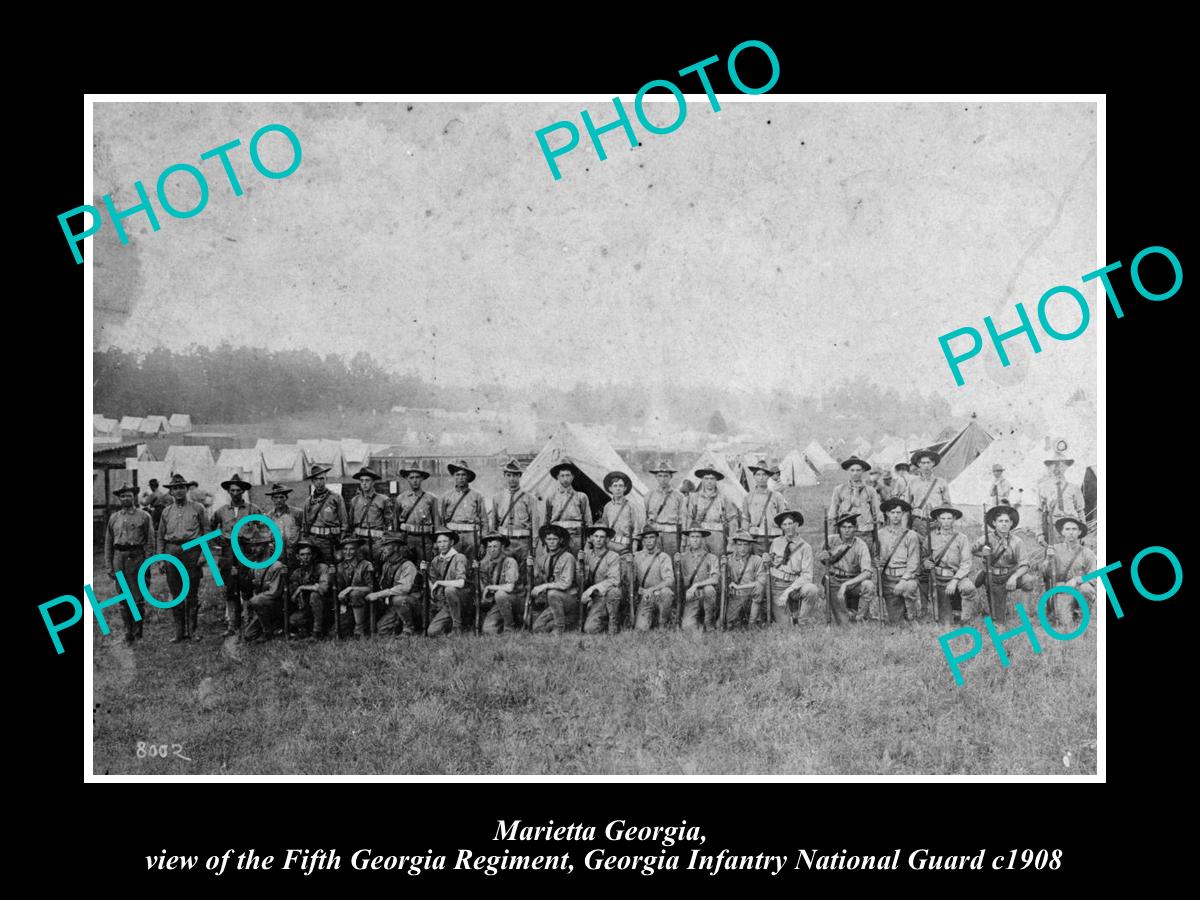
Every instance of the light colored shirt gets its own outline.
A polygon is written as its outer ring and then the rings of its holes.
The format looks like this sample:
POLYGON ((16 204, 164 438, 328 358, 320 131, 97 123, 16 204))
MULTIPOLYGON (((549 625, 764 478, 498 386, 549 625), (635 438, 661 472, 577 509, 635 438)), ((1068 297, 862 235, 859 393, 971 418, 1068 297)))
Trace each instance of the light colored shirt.
POLYGON ((616 533, 614 540, 624 544, 626 548, 632 548, 633 534, 641 532, 643 525, 641 512, 626 496, 619 501, 611 500, 605 505, 600 522, 614 529, 616 533))
POLYGON ((576 593, 576 560, 573 554, 564 549, 560 549, 554 554, 545 554, 538 559, 535 564, 535 580, 537 584, 546 584, 550 589, 568 593, 576 593))
POLYGON ((581 520, 586 527, 592 525, 592 514, 586 495, 573 489, 563 489, 560 484, 545 501, 545 515, 543 521, 576 527, 581 520))
POLYGON ((935 475, 926 480, 918 475, 913 477, 909 482, 910 500, 914 515, 927 519, 931 510, 938 507, 950 505, 951 501, 947 481, 935 475))
POLYGON ((858 514, 856 529, 860 531, 870 531, 879 520, 879 496, 875 489, 864 483, 845 482, 835 487, 829 506, 829 518, 831 526, 842 516, 850 514, 858 514))
POLYGON ((583 553, 583 585, 585 590, 592 587, 599 588, 600 593, 620 589, 621 569, 620 554, 606 547, 603 552, 599 553, 589 546, 583 553))
POLYGON ((813 552, 811 546, 800 537, 790 541, 782 535, 772 540, 770 550, 774 557, 782 557, 782 565, 771 567, 771 575, 779 580, 789 581, 795 584, 811 584, 813 580, 813 552))
POLYGON ((478 524, 482 527, 486 522, 486 513, 484 499, 481 494, 469 488, 465 491, 453 490, 441 499, 440 515, 443 526, 457 525, 461 526, 478 524))
POLYGON ((698 551, 686 550, 679 554, 679 558, 684 590, 692 587, 713 586, 717 584, 719 573, 719 562, 717 556, 706 550, 702 549, 698 551))
POLYGON ((972 565, 971 550, 968 539, 964 533, 955 531, 945 533, 938 529, 930 530, 929 540, 932 550, 929 557, 935 564, 935 571, 939 577, 960 580, 969 576, 972 565))
POLYGON ((736 589, 738 585, 765 584, 767 568, 764 564, 763 556, 751 553, 744 559, 739 559, 736 554, 729 557, 728 568, 730 587, 736 589))
POLYGON ((492 508, 489 523, 490 530, 497 533, 524 536, 533 532, 536 528, 536 503, 534 497, 527 492, 518 489, 517 491, 505 491, 493 497, 492 508))
POLYGON ((886 569, 893 570, 904 569, 903 573, 897 576, 902 579, 911 579, 917 576, 920 559, 920 539, 916 532, 900 526, 887 525, 879 529, 880 552, 879 556, 881 568, 886 565, 886 569))
POLYGON ((153 521, 149 513, 135 507, 127 509, 123 507, 111 515, 107 525, 104 550, 106 567, 110 572, 113 568, 115 545, 137 545, 146 557, 154 554, 154 537, 153 521))
POLYGON ((1038 483, 1039 503, 1042 509, 1049 509, 1054 520, 1064 516, 1069 516, 1084 520, 1085 516, 1084 498, 1079 486, 1064 480, 1056 480, 1052 478, 1038 483))
POLYGON ((644 550, 635 552, 634 559, 636 585, 638 589, 652 589, 663 586, 673 586, 674 576, 672 561, 669 554, 659 549, 652 552, 644 550))
MULTIPOLYGON (((871 555, 868 547, 862 539, 856 536, 851 538, 848 549, 836 562, 831 564, 831 570, 839 577, 844 579, 853 578, 865 571, 870 571, 872 567, 871 555)), ((839 534, 832 539, 830 546, 830 556, 836 556, 846 544, 839 534)))
POLYGON ((1079 578, 1098 569, 1097 559, 1092 550, 1081 543, 1072 548, 1064 541, 1055 544, 1049 549, 1043 564, 1043 570, 1045 574, 1057 577, 1056 584, 1066 584, 1075 578, 1079 578))
POLYGON ((409 560, 394 556, 382 562, 379 583, 381 593, 388 597, 403 597, 413 594, 418 573, 417 567, 409 560))
POLYGON ((349 517, 352 527, 376 530, 385 530, 391 527, 394 516, 392 501, 388 496, 377 491, 373 491, 369 496, 361 493, 352 498, 349 509, 349 517))
POLYGON ((688 499, 684 530, 688 527, 702 527, 715 533, 722 533, 726 531, 734 531, 740 528, 740 512, 734 504, 726 499, 719 490, 711 496, 700 491, 691 493, 688 499))
POLYGON ((482 584, 485 587, 493 585, 505 587, 509 590, 514 590, 521 579, 520 566, 513 557, 502 554, 497 558, 493 560, 486 556, 478 562, 482 584))
POLYGON ((684 495, 674 488, 669 488, 665 492, 659 488, 655 488, 647 495, 645 500, 647 520, 649 524, 659 525, 661 531, 673 531, 673 528, 660 526, 672 526, 683 521, 683 515, 686 504, 684 495))
POLYGON ((257 600, 281 600, 287 581, 287 569, 281 562, 277 561, 267 568, 251 570, 250 578, 253 595, 250 602, 257 600))
POLYGON ((781 528, 775 524, 774 517, 786 510, 786 503, 782 494, 769 488, 761 489, 755 487, 744 498, 741 509, 741 520, 745 525, 750 534, 759 536, 766 535, 770 536, 782 534, 781 528))
POLYGON ((325 488, 319 493, 314 492, 307 500, 304 510, 304 529, 307 534, 315 527, 332 530, 324 534, 333 536, 350 531, 344 497, 325 488))
POLYGON ((416 492, 411 489, 397 496, 395 506, 395 516, 396 530, 417 530, 422 529, 431 530, 441 526, 438 498, 424 491, 416 492))
POLYGON ((185 501, 181 504, 173 502, 165 508, 159 521, 157 536, 159 553, 164 552, 164 544, 182 544, 201 536, 209 531, 208 515, 203 505, 194 501, 185 501))

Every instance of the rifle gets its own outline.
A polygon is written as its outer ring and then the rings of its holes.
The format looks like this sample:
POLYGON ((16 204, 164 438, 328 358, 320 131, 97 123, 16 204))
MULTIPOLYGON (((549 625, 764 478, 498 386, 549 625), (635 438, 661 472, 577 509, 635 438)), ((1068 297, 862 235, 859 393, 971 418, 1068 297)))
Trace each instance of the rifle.
POLYGON ((483 618, 482 614, 483 598, 482 571, 481 564, 483 557, 480 525, 477 520, 473 530, 476 554, 474 578, 475 582, 475 631, 476 635, 482 635, 482 626, 483 618))
POLYGON ((770 540, 768 537, 768 549, 764 561, 767 567, 765 596, 766 594, 766 603, 764 627, 771 625, 773 620, 773 593, 771 568, 773 567, 773 555, 770 549, 770 540))
POLYGON ((673 573, 675 582, 676 602, 675 606, 676 616, 676 624, 678 628, 682 628, 682 616, 684 595, 680 556, 682 552, 678 551, 672 561, 673 573))
MULTIPOLYGON (((1043 532, 1043 539, 1045 546, 1045 554, 1048 556, 1053 556, 1052 548, 1053 538, 1051 527, 1052 514, 1047 503, 1043 502, 1042 518, 1043 532)), ((1057 584, 1057 578, 1051 579, 1049 573, 1044 573, 1044 586, 1046 590, 1049 590, 1057 584)), ((1055 575, 1057 574, 1056 570, 1057 564, 1055 559, 1055 575)))
POLYGON ((989 551, 986 555, 985 584, 988 608, 987 612, 989 616, 993 616, 994 604, 992 578, 992 563, 994 551, 991 547, 989 532, 989 524, 985 516, 984 525, 984 534, 985 544, 989 547, 989 551))
POLYGON ((587 588, 585 574, 583 540, 583 524, 581 520, 580 535, 581 545, 578 553, 577 562, 579 574, 580 594, 579 607, 580 605, 580 614, 579 631, 584 633, 586 621, 587 602, 584 598, 584 592, 587 588))
MULTIPOLYGON (((926 574, 928 578, 930 599, 934 607, 935 623, 940 623, 940 611, 943 598, 942 589, 937 579, 935 571, 931 568, 926 574)), ((926 533, 927 545, 927 558, 931 560, 933 555, 932 546, 932 526, 930 526, 926 533)))
POLYGON ((428 573, 429 549, 427 544, 426 529, 427 515, 423 513, 422 519, 420 524, 421 532, 422 557, 421 562, 426 568, 421 572, 423 585, 422 599, 423 607, 422 612, 423 616, 422 625, 424 632, 428 637, 428 627, 430 623, 431 607, 431 594, 428 573))
POLYGON ((629 579, 628 629, 633 631, 636 626, 636 615, 638 599, 637 595, 636 572, 636 564, 632 548, 632 542, 631 540, 630 564, 628 567, 629 579))
POLYGON ((532 631, 532 614, 533 562, 535 553, 533 537, 533 520, 531 514, 530 521, 529 550, 524 575, 527 583, 524 613, 522 624, 523 630, 532 631))
POLYGON ((289 592, 285 587, 283 591, 283 627, 285 643, 290 640, 289 617, 288 601, 289 599, 289 592))
MULTIPOLYGON (((823 577, 825 584, 825 588, 827 611, 827 625, 832 625, 832 610, 833 598, 832 583, 829 572, 830 570, 830 564, 827 560, 823 577)), ((828 515, 826 511, 823 515, 823 523, 824 543, 823 548, 828 558, 831 552, 829 540, 828 515)), ((882 596, 882 585, 880 591, 882 596)))
POLYGON ((727 630, 727 605, 728 583, 728 556, 723 554, 719 561, 720 608, 720 630, 723 631, 727 630))

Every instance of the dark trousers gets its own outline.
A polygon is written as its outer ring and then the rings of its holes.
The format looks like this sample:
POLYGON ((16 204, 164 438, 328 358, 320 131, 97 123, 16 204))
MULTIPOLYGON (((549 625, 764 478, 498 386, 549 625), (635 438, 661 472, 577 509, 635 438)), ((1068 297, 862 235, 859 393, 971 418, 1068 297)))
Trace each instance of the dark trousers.
POLYGON ((145 604, 138 586, 137 577, 139 569, 145 558, 145 552, 141 548, 132 550, 113 549, 113 571, 124 575, 126 582, 130 587, 130 594, 142 618, 138 621, 134 622, 132 613, 127 603, 120 604, 120 611, 127 641, 142 637, 145 614, 145 604))
MULTIPOLYGON (((202 576, 200 566, 202 552, 199 546, 183 550, 179 544, 166 544, 166 552, 177 557, 183 564, 189 579, 188 593, 183 602, 176 604, 172 609, 177 639, 196 634, 198 618, 199 595, 202 576)), ((175 565, 166 563, 166 579, 172 598, 178 597, 182 591, 182 579, 175 565)))

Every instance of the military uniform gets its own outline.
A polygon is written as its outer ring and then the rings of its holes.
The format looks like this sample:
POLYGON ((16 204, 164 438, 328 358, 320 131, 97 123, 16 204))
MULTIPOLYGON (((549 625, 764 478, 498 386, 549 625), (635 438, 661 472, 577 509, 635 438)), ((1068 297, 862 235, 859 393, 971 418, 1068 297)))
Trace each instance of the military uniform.
POLYGON ((549 589, 533 599, 535 603, 545 603, 545 609, 536 617, 532 630, 537 633, 572 631, 577 630, 579 622, 579 609, 576 559, 569 550, 561 546, 556 552, 542 555, 536 562, 534 569, 534 585, 548 584, 549 589))
POLYGON ((677 559, 679 565, 684 595, 681 627, 685 629, 710 628, 715 626, 719 612, 718 584, 719 580, 719 558, 703 546, 699 550, 685 549, 679 553, 677 559), (696 587, 696 592, 689 597, 688 590, 696 587))
POLYGON ((685 514, 684 537, 689 529, 699 528, 710 532, 706 542, 709 551, 718 556, 723 555, 726 551, 727 534, 741 529, 740 510, 717 489, 711 494, 706 494, 703 489, 695 491, 688 496, 685 514))
POLYGON ((802 538, 789 539, 783 534, 773 540, 770 548, 771 562, 769 569, 769 584, 773 618, 776 624, 791 624, 790 599, 780 599, 784 590, 796 584, 792 596, 798 595, 798 614, 801 622, 815 622, 819 619, 820 593, 813 581, 813 552, 811 546, 802 538))
MULTIPOLYGON (((181 502, 174 502, 164 508, 157 530, 157 552, 173 555, 183 564, 189 580, 189 592, 184 601, 171 607, 176 629, 175 640, 183 640, 186 632, 198 639, 197 631, 199 599, 201 579, 200 562, 202 551, 199 545, 183 550, 182 545, 210 532, 207 511, 202 504, 185 499, 181 502)), ((172 598, 178 598, 182 591, 182 579, 175 565, 165 564, 166 578, 172 598)), ((195 485, 176 475, 170 484, 195 485)))
MULTIPOLYGON (((109 517, 105 534, 104 556, 107 573, 122 573, 141 618, 135 623, 128 603, 120 603, 120 611, 125 630, 125 640, 129 642, 142 637, 145 605, 137 580, 139 569, 146 558, 154 554, 155 539, 152 515, 132 505, 118 510, 109 517)), ((125 493, 136 494, 136 490, 130 485, 115 491, 118 496, 125 493)))
MULTIPOLYGON (((1075 521, 1081 528, 1080 541, 1072 545, 1063 540, 1048 548, 1043 563, 1043 573, 1050 583, 1056 585, 1070 585, 1085 597, 1088 604, 1094 606, 1097 597, 1095 581, 1083 582, 1082 577, 1100 568, 1095 554, 1081 542, 1087 531, 1084 521, 1077 517, 1063 517, 1056 524, 1060 532, 1065 521, 1075 521)), ((1048 610, 1047 617, 1051 618, 1056 628, 1063 632, 1070 632, 1074 627, 1074 615, 1079 602, 1066 592, 1053 595, 1048 605, 1052 604, 1052 608, 1048 610)))
POLYGON ((431 603, 435 609, 427 629, 427 635, 436 636, 445 633, 459 633, 472 630, 472 592, 471 561, 452 544, 446 554, 437 554, 428 565, 428 577, 431 585, 436 581, 463 581, 462 586, 438 586, 432 590, 431 603))
MULTIPOLYGON (((1026 548, 1021 538, 1011 531, 1008 535, 1002 535, 992 527, 987 527, 984 534, 972 545, 972 554, 985 558, 985 568, 976 577, 975 584, 979 591, 981 602, 987 599, 991 605, 990 614, 994 622, 1000 625, 1006 624, 1017 592, 1036 590, 1037 584, 1028 573, 1029 565, 1026 548), (1007 589, 1007 581, 1014 576, 1017 580, 1013 590, 1007 589), (985 545, 991 548, 990 560, 986 558, 982 550, 985 545), (989 599, 986 579, 990 577, 991 587, 989 599)), ((985 516, 985 523, 989 526, 996 516, 1005 513, 1009 515, 1015 528, 1019 522, 1019 515, 1015 509, 1005 506, 992 508, 985 516)), ((963 622, 968 620, 968 609, 963 606, 963 622)))
MULTIPOLYGON (((655 528, 659 531, 661 549, 673 557, 680 549, 680 533, 683 526, 686 506, 686 498, 680 491, 669 487, 665 490, 660 487, 655 487, 646 495, 645 502, 647 519, 646 526, 655 528)), ((656 467, 649 470, 652 474, 664 473, 674 475, 676 471, 664 460, 658 463, 656 467)))
POLYGON ((246 635, 247 640, 268 639, 274 634, 275 630, 282 627, 282 611, 284 592, 288 587, 287 568, 278 560, 268 567, 260 569, 251 569, 247 579, 251 592, 248 602, 248 611, 254 615, 247 628, 246 635))
POLYGON ((582 529, 592 526, 592 514, 587 495, 573 488, 565 488, 559 483, 549 494, 545 501, 542 521, 547 524, 557 524, 566 530, 576 549, 582 546, 582 529))
POLYGON ((486 510, 483 496, 472 489, 468 488, 464 490, 455 489, 441 499, 440 510, 441 527, 455 532, 458 537, 459 552, 468 554, 472 560, 478 557, 480 549, 477 543, 477 537, 486 527, 486 510))
POLYGON ((749 624, 756 625, 762 613, 762 602, 767 574, 763 556, 752 552, 757 543, 748 531, 740 531, 733 536, 734 552, 727 558, 727 622, 733 627, 740 627, 747 611, 749 624), (751 550, 745 557, 739 557, 737 550, 738 544, 743 544, 751 550))
MULTIPOLYGON (((857 517, 857 537, 862 540, 873 556, 878 554, 878 548, 875 544, 874 532, 880 522, 880 500, 879 495, 874 488, 864 482, 849 481, 836 486, 832 495, 828 512, 829 522, 835 522, 849 514, 857 517)), ((855 463, 869 469, 869 464, 855 456, 842 463, 845 468, 855 463)))
POLYGON ((758 553, 765 553, 772 539, 782 534, 781 530, 773 524, 774 517, 786 510, 786 502, 782 494, 767 487, 760 490, 756 485, 748 493, 742 502, 741 519, 742 526, 755 538, 755 548, 758 553))
POLYGON ((636 593, 633 602, 636 607, 635 626, 638 631, 648 631, 657 624, 664 629, 673 623, 676 599, 672 555, 657 547, 654 551, 640 550, 634 553, 634 574, 636 593))
POLYGON ((378 598, 385 606, 377 625, 377 633, 381 635, 411 634, 421 634, 423 605, 417 565, 409 559, 405 534, 401 532, 389 532, 383 539, 381 549, 385 554, 380 570, 377 593, 383 595, 378 598), (400 547, 405 549, 389 551, 389 547, 400 547))
POLYGON ((1012 485, 1003 477, 998 477, 989 487, 989 497, 987 505, 990 508, 1000 505, 1010 505, 1010 496, 1012 492, 1012 485))
POLYGON ((382 552, 381 540, 392 527, 394 516, 393 503, 387 495, 373 489, 369 493, 361 491, 352 498, 348 512, 355 534, 365 539, 368 556, 378 569, 382 559, 382 552))
MULTIPOLYGON (((413 490, 410 485, 408 490, 402 492, 397 496, 394 506, 394 530, 405 534, 405 541, 414 560, 428 562, 434 553, 433 544, 433 532, 441 526, 439 499, 421 489, 413 490)), ((418 474, 423 480, 431 476, 426 472, 414 467, 399 470, 400 477, 407 479, 410 474, 418 474)))
POLYGON ((517 560, 519 566, 524 567, 526 558, 533 544, 533 536, 537 528, 536 517, 536 499, 525 491, 519 489, 515 491, 507 490, 494 497, 488 526, 491 532, 505 535, 509 540, 507 552, 517 560))
MULTIPOLYGON (((866 542, 860 536, 852 536, 848 542, 838 534, 830 541, 829 556, 825 576, 828 581, 826 590, 830 606, 829 615, 833 623, 840 626, 855 621, 864 621, 870 618, 870 612, 876 589, 873 577, 871 552, 866 542), (864 572, 868 577, 853 584, 847 584, 864 572), (843 585, 847 585, 844 599, 839 598, 838 594, 843 585)), ((839 522, 854 518, 843 516, 839 522)))
MULTIPOLYGON (((213 516, 212 525, 219 530, 221 535, 216 544, 220 550, 218 562, 221 577, 225 584, 225 612, 228 636, 240 630, 242 623, 243 604, 253 594, 250 577, 253 571, 239 562, 234 553, 231 540, 232 531, 238 520, 250 515, 262 515, 262 510, 256 505, 244 499, 240 505, 226 504, 217 509, 213 516)), ((233 484, 243 484, 247 494, 250 486, 239 480, 232 480, 221 483, 224 489, 233 484)), ((243 528, 239 530, 239 542, 244 542, 248 539, 247 529, 243 528)))
POLYGON ((879 592, 881 596, 880 615, 886 610, 888 624, 896 624, 905 616, 911 621, 916 621, 920 616, 920 597, 918 587, 920 571, 921 553, 920 539, 916 532, 902 525, 896 526, 889 524, 879 530, 879 554, 881 581, 879 592))
POLYGON ((928 478, 923 478, 918 474, 909 481, 909 488, 913 510, 911 527, 923 538, 929 533, 931 526, 930 515, 931 509, 952 505, 947 482, 940 477, 932 475, 928 478))
MULTIPOLYGON (((333 562, 336 558, 340 539, 350 531, 349 519, 344 499, 340 493, 336 493, 323 486, 311 493, 304 507, 304 535, 308 538, 320 549, 323 559, 333 562)), ((329 471, 328 467, 314 465, 311 470, 308 479, 324 474, 329 471)))
MULTIPOLYGON (((288 569, 288 594, 293 599, 295 612, 291 616, 293 624, 300 629, 308 629, 314 638, 323 638, 332 626, 332 603, 336 602, 335 589, 336 576, 332 567, 316 558, 307 566, 297 565, 288 569), (315 590, 299 591, 300 586, 315 586, 315 590)), ((315 544, 305 540, 305 545, 317 550, 315 544)))
POLYGON ((498 586, 495 590, 487 593, 486 600, 490 600, 490 606, 482 624, 484 634, 496 634, 506 631, 516 631, 521 628, 523 611, 522 566, 517 559, 503 552, 509 543, 506 535, 490 532, 484 539, 485 548, 492 541, 499 540, 502 545, 501 553, 493 559, 487 552, 478 564, 482 589, 494 585, 498 586))
MULTIPOLYGON (((337 564, 337 585, 339 612, 347 606, 351 609, 353 621, 353 633, 356 637, 369 636, 372 601, 367 601, 366 596, 377 589, 376 568, 369 558, 355 558, 349 547, 365 543, 357 536, 345 536, 340 545, 344 548, 342 561, 337 564), (342 599, 339 594, 347 588, 354 588, 346 598, 342 599)), ((343 635, 348 630, 347 624, 339 614, 340 631, 343 635)))
POLYGON ((1071 517, 1084 521, 1086 516, 1085 503, 1081 488, 1077 485, 1069 482, 1063 477, 1051 477, 1038 483, 1039 504, 1041 508, 1048 513, 1053 521, 1066 517, 1071 517))
POLYGON ((580 603, 586 610, 586 618, 583 630, 589 634, 598 634, 607 628, 608 634, 616 634, 619 629, 622 595, 622 576, 624 571, 621 561, 621 554, 607 547, 602 551, 597 551, 589 545, 583 552, 580 603), (583 594, 593 587, 597 588, 584 599, 583 594))
MULTIPOLYGON (((284 551, 281 558, 290 569, 296 565, 296 543, 300 538, 303 531, 304 514, 302 509, 288 505, 285 503, 282 509, 276 506, 265 514, 273 520, 280 530, 283 540, 284 551)), ((285 498, 291 493, 291 489, 286 488, 279 484, 275 484, 266 492, 269 497, 281 496, 285 498)))

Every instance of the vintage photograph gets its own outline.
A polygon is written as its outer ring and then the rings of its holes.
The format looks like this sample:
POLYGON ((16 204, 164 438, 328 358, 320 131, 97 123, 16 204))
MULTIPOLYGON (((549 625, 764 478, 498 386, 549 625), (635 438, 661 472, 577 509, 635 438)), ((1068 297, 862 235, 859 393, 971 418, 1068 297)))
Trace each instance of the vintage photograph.
MULTIPOLYGON (((82 251, 92 279, 93 587, 98 601, 129 591, 90 626, 93 775, 644 776, 1095 776, 1097 769, 1097 606, 1098 462, 1098 282, 1080 279, 1099 267, 1096 101, 805 100, 797 98, 687 95, 685 122, 668 135, 646 128, 629 95, 614 102, 396 100, 285 102, 97 100, 91 105, 93 204, 104 220, 82 251), (961 386, 938 338, 967 327, 983 335, 980 353, 959 363, 961 386), (1060 296, 1039 315, 1039 299, 1058 284, 1072 286, 1091 303, 1092 323, 1073 339, 1082 310, 1060 296), (566 121, 579 143, 551 159, 536 134, 566 121)), ((645 97, 645 115, 662 124, 679 115, 675 97, 663 91, 645 97)), ((570 128, 545 135, 552 153, 566 146, 570 128)))

